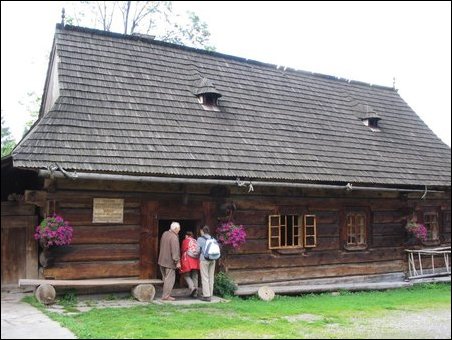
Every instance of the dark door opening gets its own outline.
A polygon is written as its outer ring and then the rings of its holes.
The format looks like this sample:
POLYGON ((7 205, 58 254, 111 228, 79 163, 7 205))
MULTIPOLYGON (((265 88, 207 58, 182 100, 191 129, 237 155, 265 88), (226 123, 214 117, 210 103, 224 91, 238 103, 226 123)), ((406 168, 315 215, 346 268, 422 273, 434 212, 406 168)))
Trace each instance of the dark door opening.
MULTIPOLYGON (((195 220, 159 220, 158 228, 158 248, 160 251, 160 243, 161 237, 165 231, 169 230, 172 222, 176 221, 180 224, 181 228, 179 234, 179 246, 181 245, 187 231, 193 232, 195 239, 198 237, 199 225, 199 221, 195 220)), ((176 279, 175 288, 181 288, 185 286, 185 282, 181 277, 179 271, 176 271, 176 279)), ((157 268, 157 277, 161 279, 161 275, 160 268, 157 268)))

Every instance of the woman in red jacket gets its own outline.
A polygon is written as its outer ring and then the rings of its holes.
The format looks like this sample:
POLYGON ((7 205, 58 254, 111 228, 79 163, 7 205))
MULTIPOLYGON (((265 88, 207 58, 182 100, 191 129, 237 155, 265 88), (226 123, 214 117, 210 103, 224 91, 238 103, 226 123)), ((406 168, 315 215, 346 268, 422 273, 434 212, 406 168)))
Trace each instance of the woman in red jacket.
POLYGON ((185 234, 185 238, 182 243, 181 250, 181 267, 180 272, 184 278, 190 290, 190 296, 194 297, 197 295, 198 285, 199 258, 200 250, 196 240, 193 237, 193 233, 188 230, 185 234))

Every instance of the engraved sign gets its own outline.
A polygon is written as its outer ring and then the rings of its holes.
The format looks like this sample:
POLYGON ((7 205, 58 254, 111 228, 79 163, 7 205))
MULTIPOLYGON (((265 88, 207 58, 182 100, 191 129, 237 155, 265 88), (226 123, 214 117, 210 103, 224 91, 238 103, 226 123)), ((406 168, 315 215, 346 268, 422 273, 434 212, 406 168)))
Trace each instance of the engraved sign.
POLYGON ((93 198, 93 223, 123 223, 124 199, 93 198))

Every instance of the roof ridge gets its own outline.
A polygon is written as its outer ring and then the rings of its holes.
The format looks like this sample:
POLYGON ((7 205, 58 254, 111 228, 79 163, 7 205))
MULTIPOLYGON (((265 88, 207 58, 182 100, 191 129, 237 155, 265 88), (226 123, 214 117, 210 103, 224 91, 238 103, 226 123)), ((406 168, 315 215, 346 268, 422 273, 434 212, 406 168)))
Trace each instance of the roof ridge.
POLYGON ((145 37, 141 35, 131 35, 107 31, 79 26, 72 25, 57 23, 56 28, 61 30, 65 30, 81 32, 113 37, 112 38, 126 39, 134 41, 141 41, 149 44, 153 44, 195 52, 229 59, 248 64, 260 66, 275 69, 284 72, 291 72, 313 76, 319 78, 341 82, 356 85, 398 92, 393 87, 369 83, 362 81, 354 80, 326 74, 297 69, 290 67, 284 67, 280 65, 273 64, 223 53, 214 51, 210 51, 188 46, 171 43, 145 37))

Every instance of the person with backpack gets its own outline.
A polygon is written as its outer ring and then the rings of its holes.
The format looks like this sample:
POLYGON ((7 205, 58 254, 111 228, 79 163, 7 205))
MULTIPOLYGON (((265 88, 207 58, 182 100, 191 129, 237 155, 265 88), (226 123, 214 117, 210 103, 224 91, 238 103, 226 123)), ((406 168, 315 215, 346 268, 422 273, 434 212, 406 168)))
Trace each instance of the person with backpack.
POLYGON ((210 301, 213 295, 214 277, 216 260, 220 258, 220 249, 218 243, 210 234, 210 229, 206 224, 200 231, 201 236, 197 240, 199 246, 201 250, 200 257, 200 269, 202 289, 202 296, 200 299, 204 301, 210 301))
POLYGON ((200 268, 199 262, 200 250, 196 240, 193 237, 193 232, 187 231, 184 239, 181 246, 181 267, 180 272, 185 280, 190 290, 190 296, 194 298, 197 294, 198 286, 198 271, 200 268))

